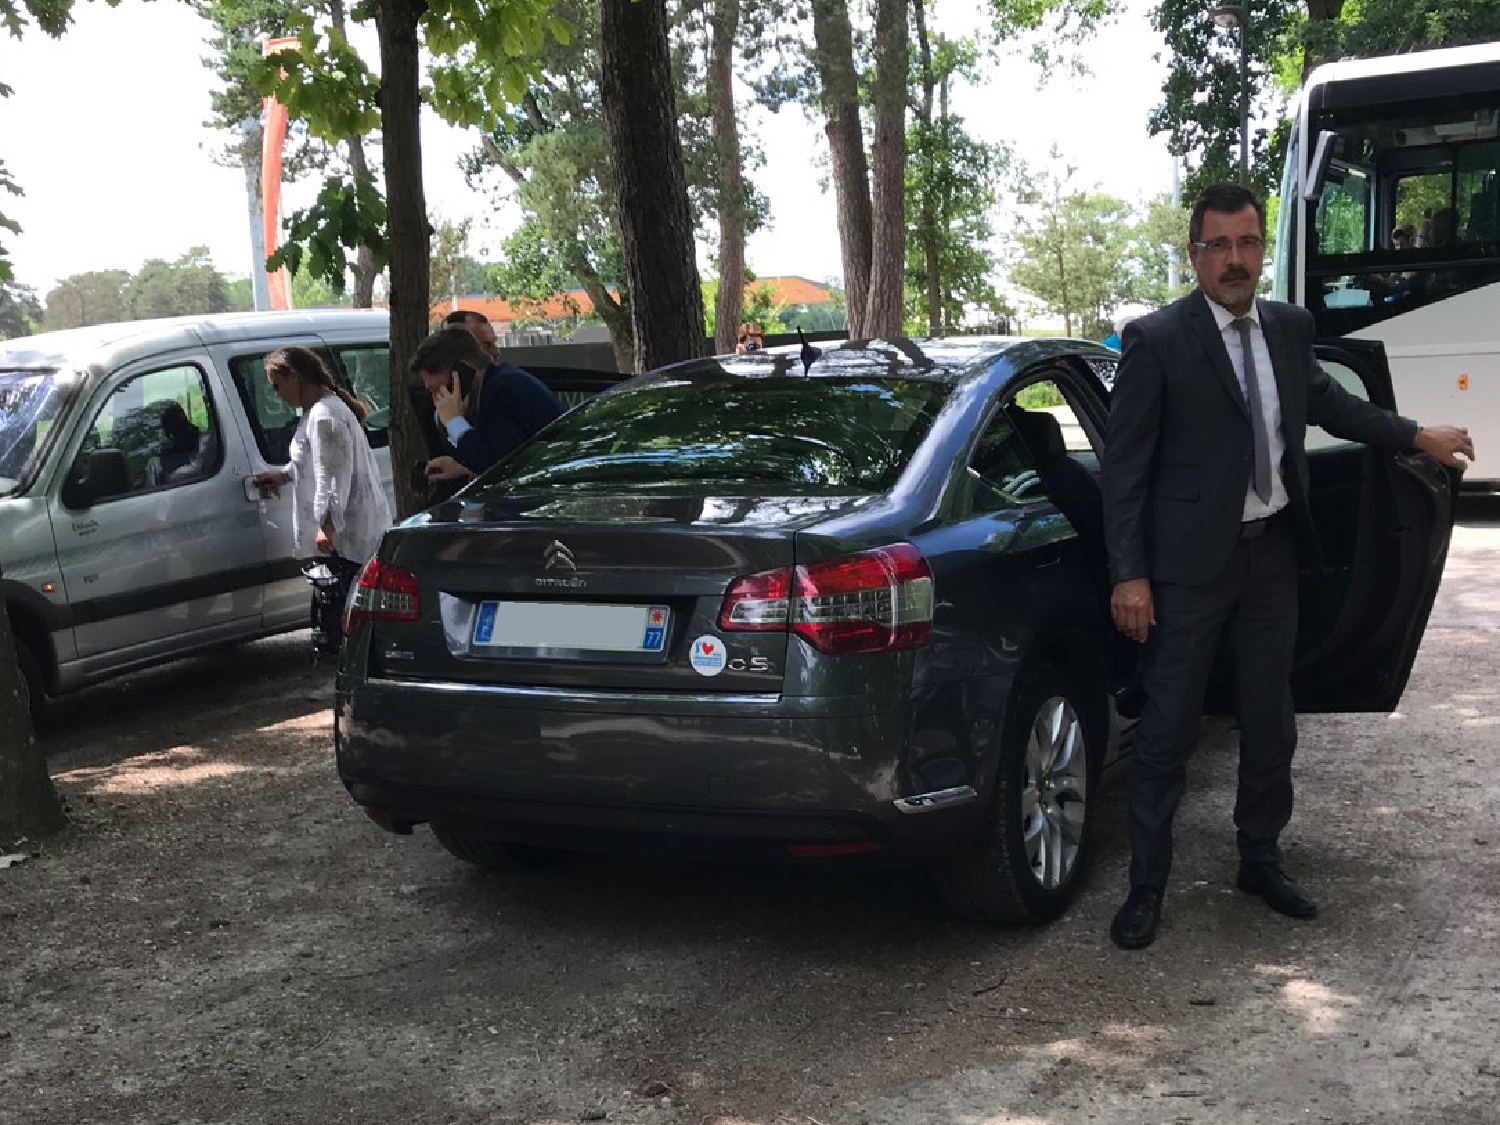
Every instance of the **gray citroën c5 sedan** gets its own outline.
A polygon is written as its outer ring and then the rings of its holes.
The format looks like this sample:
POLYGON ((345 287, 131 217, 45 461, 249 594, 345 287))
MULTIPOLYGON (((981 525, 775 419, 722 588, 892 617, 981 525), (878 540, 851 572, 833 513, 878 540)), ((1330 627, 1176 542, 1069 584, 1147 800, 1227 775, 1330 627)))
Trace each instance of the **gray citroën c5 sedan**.
MULTIPOLYGON (((401 833, 426 822, 454 855, 489 867, 537 858, 551 850, 664 851, 770 860, 915 862, 932 866, 954 908, 987 921, 1043 921, 1063 909, 1085 866, 1099 769, 1121 740, 1118 702, 1131 679, 1133 654, 1110 627, 1097 472, 1115 353, 1078 341, 969 339, 853 342, 818 353, 791 350, 686 362, 625 382, 578 407, 456 497, 390 532, 351 597, 337 700, 337 767, 352 797, 385 827, 401 833)), ((1390 709, 1399 698, 1435 590, 1451 526, 1452 480, 1431 462, 1329 441, 1314 450, 1314 514, 1325 531, 1325 568, 1310 575, 1299 701, 1308 709, 1390 709)), ((1377 400, 1390 397, 1380 354, 1324 353, 1334 373, 1377 400)))

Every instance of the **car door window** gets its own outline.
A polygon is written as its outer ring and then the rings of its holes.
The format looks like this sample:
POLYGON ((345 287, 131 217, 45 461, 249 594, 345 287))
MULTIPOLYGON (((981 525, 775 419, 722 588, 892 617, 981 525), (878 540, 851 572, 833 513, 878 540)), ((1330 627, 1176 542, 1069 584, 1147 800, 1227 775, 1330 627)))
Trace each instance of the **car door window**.
POLYGON ((332 350, 347 385, 354 395, 370 408, 364 427, 372 448, 381 448, 389 443, 390 354, 388 343, 381 342, 365 344, 334 345, 332 350))
POLYGON ((1076 405, 1077 390, 1052 379, 1042 379, 1025 386, 1016 393, 1011 410, 1012 415, 1035 459, 1041 461, 1052 453, 1061 452, 1096 477, 1099 471, 1099 457, 1090 431, 1076 405))
MULTIPOLYGON (((1363 382, 1356 372, 1344 364, 1323 358, 1320 362, 1324 371, 1349 393, 1365 401, 1369 401, 1369 394, 1363 382)), ((1305 447, 1308 452, 1325 449, 1350 446, 1355 443, 1334 436, 1319 426, 1309 425, 1306 430, 1305 447)))
POLYGON ((202 369, 191 363, 134 376, 110 393, 90 423, 72 473, 78 480, 88 475, 88 462, 97 451, 118 451, 125 463, 124 490, 111 493, 110 499, 156 490, 174 488, 214 476, 224 461, 220 424, 202 369))
POLYGON ((970 459, 969 468, 973 485, 967 506, 969 514, 983 514, 1045 503, 1047 499, 1028 449, 1004 410, 997 412, 976 445, 970 459))

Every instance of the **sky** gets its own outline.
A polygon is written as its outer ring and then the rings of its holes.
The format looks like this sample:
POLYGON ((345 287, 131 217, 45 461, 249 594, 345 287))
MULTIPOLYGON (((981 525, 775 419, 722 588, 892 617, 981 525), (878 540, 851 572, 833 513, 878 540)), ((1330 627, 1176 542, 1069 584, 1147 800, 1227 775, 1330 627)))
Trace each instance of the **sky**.
MULTIPOLYGON (((23 227, 22 235, 6 237, 18 280, 43 296, 59 278, 94 269, 136 270, 149 258, 174 259, 199 244, 208 248, 215 264, 229 276, 247 276, 251 268, 244 174, 213 161, 227 138, 204 125, 214 76, 203 64, 207 26, 186 4, 125 0, 115 8, 79 2, 72 28, 58 41, 33 31, 20 43, 0 37, 0 78, 16 91, 0 103, 0 157, 27 194, 0 207, 23 227)), ((1020 55, 993 63, 980 86, 957 93, 953 105, 979 137, 1008 143, 1031 164, 1044 164, 1054 144, 1077 170, 1078 184, 1134 199, 1170 190, 1172 163, 1163 139, 1147 136, 1147 116, 1159 100, 1165 68, 1152 57, 1163 48, 1147 19, 1153 0, 1118 0, 1116 18, 1083 51, 1088 77, 1064 76, 1039 85, 1040 72, 1020 55)), ((753 108, 749 123, 761 139, 769 159, 753 178, 770 200, 772 223, 749 240, 748 262, 759 276, 794 274, 824 281, 841 273, 834 204, 819 164, 808 156, 823 149, 822 127, 791 106, 775 114, 753 108)), ((472 135, 450 127, 428 112, 423 121, 424 175, 430 214, 435 219, 474 219, 470 253, 491 259, 517 215, 468 188, 456 162, 473 145, 472 135)), ((964 0, 938 0, 936 25, 959 32, 975 8, 964 0)), ((308 203, 316 186, 286 189, 283 213, 308 203)))

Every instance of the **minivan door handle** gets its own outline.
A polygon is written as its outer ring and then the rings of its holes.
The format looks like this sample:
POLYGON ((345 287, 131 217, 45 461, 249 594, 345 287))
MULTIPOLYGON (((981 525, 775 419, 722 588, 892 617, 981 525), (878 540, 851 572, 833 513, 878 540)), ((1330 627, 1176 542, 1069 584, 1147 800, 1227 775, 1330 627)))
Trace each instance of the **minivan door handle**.
POLYGON ((255 475, 250 475, 243 478, 244 491, 247 501, 258 504, 263 498, 261 494, 260 489, 255 482, 255 475))

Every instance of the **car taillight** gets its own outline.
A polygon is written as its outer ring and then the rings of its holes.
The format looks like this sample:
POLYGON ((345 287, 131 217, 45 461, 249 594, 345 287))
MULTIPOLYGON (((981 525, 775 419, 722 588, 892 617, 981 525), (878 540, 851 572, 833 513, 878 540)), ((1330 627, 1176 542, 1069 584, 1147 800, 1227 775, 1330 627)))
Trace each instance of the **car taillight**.
POLYGON ((414 573, 402 567, 372 559, 361 570, 348 605, 344 623, 345 636, 350 635, 362 624, 374 621, 416 621, 419 615, 420 607, 418 578, 414 573))
POLYGON ((737 578, 726 594, 718 623, 724 631, 792 630, 822 652, 839 655, 889 652, 922 646, 930 643, 934 603, 931 570, 921 552, 910 544, 900 543, 829 560, 737 578))
POLYGON ((790 588, 792 583, 792 569, 785 568, 751 575, 737 579, 726 594, 719 619, 720 629, 728 631, 785 631, 788 621, 790 588))

